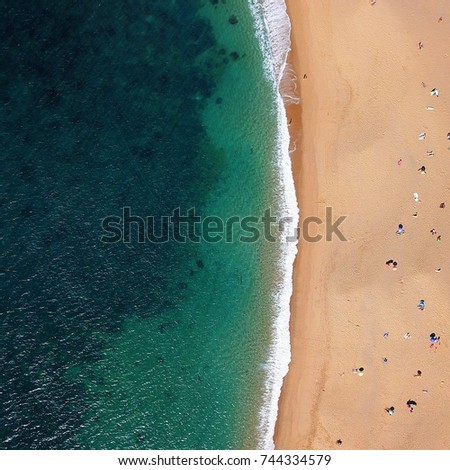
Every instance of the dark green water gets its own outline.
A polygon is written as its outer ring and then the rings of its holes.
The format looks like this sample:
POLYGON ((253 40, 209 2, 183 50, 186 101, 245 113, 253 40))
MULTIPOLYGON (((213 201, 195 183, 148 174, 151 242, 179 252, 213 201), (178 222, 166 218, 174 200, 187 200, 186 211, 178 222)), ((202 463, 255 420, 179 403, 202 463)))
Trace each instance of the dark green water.
POLYGON ((107 448, 154 449, 253 448, 257 442, 258 412, 261 406, 271 322, 270 277, 265 269, 275 260, 276 249, 268 244, 142 243, 101 243, 101 220, 108 215, 120 215, 126 205, 137 215, 169 215, 174 208, 195 208, 198 214, 222 216, 260 214, 274 200, 273 135, 266 129, 275 128, 270 85, 263 79, 262 61, 247 4, 238 1, 152 0, 99 1, 5 0, 0 2, 1 157, 0 202, 1 217, 0 312, 1 335, 0 440, 2 449, 100 449, 107 448), (228 21, 235 14, 238 23, 228 21))

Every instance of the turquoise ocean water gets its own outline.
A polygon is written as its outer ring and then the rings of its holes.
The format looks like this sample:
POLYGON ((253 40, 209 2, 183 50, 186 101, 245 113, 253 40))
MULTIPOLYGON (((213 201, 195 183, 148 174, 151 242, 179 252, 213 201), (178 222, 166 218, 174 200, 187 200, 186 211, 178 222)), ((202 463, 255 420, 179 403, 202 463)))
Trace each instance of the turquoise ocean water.
POLYGON ((263 59, 249 5, 241 0, 129 0, 125 1, 7 0, 0 2, 1 66, 1 251, 0 323, 1 327, 0 440, 2 449, 210 449, 255 448, 261 440, 261 412, 263 408, 274 314, 274 293, 279 277, 277 270, 280 246, 261 240, 256 243, 139 243, 133 231, 130 243, 102 243, 101 220, 110 215, 121 216, 123 206, 142 217, 169 215, 177 206, 184 212, 193 207, 200 216, 262 216, 265 208, 279 211, 279 174, 275 163, 277 123, 273 86, 264 73, 263 59))

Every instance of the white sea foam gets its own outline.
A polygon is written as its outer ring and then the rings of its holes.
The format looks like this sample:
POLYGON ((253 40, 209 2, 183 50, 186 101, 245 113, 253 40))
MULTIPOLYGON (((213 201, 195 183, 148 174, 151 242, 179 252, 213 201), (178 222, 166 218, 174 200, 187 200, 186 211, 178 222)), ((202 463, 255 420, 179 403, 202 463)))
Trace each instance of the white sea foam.
MULTIPOLYGON (((292 221, 291 229, 298 226, 298 209, 289 150, 290 142, 285 106, 286 102, 297 102, 298 98, 295 93, 295 77, 292 69, 287 69, 287 58, 290 48, 290 31, 291 27, 284 0, 249 0, 250 8, 254 18, 256 32, 264 57, 264 69, 266 76, 273 84, 278 127, 277 134, 276 159, 280 180, 281 209, 284 217, 290 217, 292 221)), ((281 273, 281 281, 274 296, 276 310, 273 322, 272 340, 267 365, 267 379, 264 392, 264 404, 260 412, 259 430, 260 436, 258 447, 262 449, 270 449, 274 447, 273 437, 278 411, 278 403, 283 379, 287 372, 291 357, 289 325, 290 313, 290 300, 292 293, 292 282, 293 264, 297 251, 296 243, 283 242, 281 246, 281 252, 279 268, 281 273)))

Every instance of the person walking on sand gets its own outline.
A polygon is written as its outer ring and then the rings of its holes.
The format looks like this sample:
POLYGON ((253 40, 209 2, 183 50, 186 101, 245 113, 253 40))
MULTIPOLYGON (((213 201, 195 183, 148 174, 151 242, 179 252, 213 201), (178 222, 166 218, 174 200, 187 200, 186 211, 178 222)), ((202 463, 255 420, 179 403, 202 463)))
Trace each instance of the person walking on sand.
POLYGON ((403 224, 400 224, 399 223, 398 228, 396 232, 397 235, 401 235, 405 233, 404 227, 403 224))
POLYGON ((421 174, 426 174, 426 167, 424 166, 422 166, 417 170, 420 171, 421 174))
POLYGON ((419 304, 417 306, 418 309, 422 311, 425 309, 425 302, 422 298, 419 302, 419 304))

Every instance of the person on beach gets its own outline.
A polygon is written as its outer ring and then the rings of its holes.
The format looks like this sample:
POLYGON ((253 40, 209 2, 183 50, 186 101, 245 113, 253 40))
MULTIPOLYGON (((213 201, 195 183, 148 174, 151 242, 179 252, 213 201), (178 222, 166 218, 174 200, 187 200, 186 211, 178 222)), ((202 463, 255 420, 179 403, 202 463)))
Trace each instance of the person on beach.
POLYGON ((433 344, 435 344, 439 342, 440 338, 440 336, 438 336, 434 333, 431 333, 430 336, 430 342, 433 344))
POLYGON ((409 411, 412 412, 414 411, 415 406, 417 406, 417 403, 413 400, 408 400, 407 403, 406 402, 409 411))
POLYGON ((401 235, 405 233, 404 227, 403 224, 400 224, 399 223, 398 228, 396 232, 397 235, 401 235))
POLYGON ((408 331, 406 334, 405 332, 404 339, 406 339, 406 340, 411 338, 411 335, 408 331))
POLYGON ((434 333, 431 333, 430 336, 430 348, 433 349, 434 347, 435 352, 437 351, 438 347, 440 344, 440 336, 438 336, 434 333))
POLYGON ((434 156, 434 151, 432 150, 427 150, 427 156, 430 157, 434 156))
POLYGON ((450 140, 450 131, 447 135, 447 139, 450 140))
POLYGON ((423 48, 423 43, 421 42, 419 42, 418 45, 419 50, 423 48))
POLYGON ((400 158, 397 162, 397 165, 400 166, 401 166, 403 160, 401 159, 400 158))
POLYGON ((438 235, 436 240, 439 241, 441 241, 441 235, 438 235))
POLYGON ((421 370, 417 370, 417 373, 413 375, 415 376, 413 377, 420 378, 422 374, 422 371, 421 370))
POLYGON ((435 96, 438 97, 439 95, 439 90, 435 88, 433 88, 430 93, 431 96, 435 96))
POLYGON ((420 300, 418 305, 417 306, 418 309, 422 311, 425 309, 425 302, 422 298, 422 300, 420 300))
POLYGON ((420 133, 418 139, 421 140, 425 140, 426 136, 426 134, 427 133, 424 132, 420 133))
POLYGON ((434 228, 430 230, 430 232, 434 237, 437 233, 437 232, 434 228))
POLYGON ((352 371, 353 373, 358 375, 359 376, 363 376, 364 374, 364 368, 362 367, 358 368, 353 368, 352 371))
POLYGON ((439 207, 443 209, 444 207, 445 209, 445 204, 446 203, 442 202, 439 207))
POLYGON ((398 263, 395 261, 391 259, 387 261, 386 262, 385 264, 393 270, 396 270, 397 268, 398 263))
POLYGON ((421 202, 419 196, 419 194, 415 192, 414 194, 413 192, 413 195, 414 201, 419 203, 421 202))
POLYGON ((395 408, 392 406, 388 408, 385 408, 385 410, 390 416, 394 415, 395 411, 395 408))
POLYGON ((420 171, 421 174, 426 174, 426 167, 424 166, 422 166, 417 170, 420 171))

